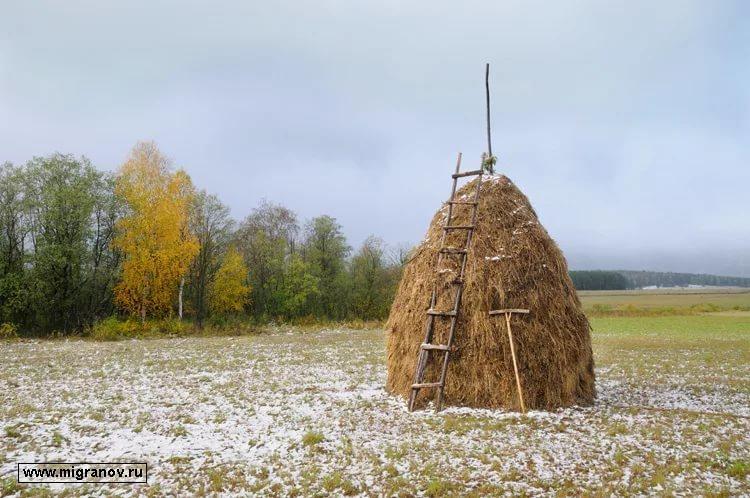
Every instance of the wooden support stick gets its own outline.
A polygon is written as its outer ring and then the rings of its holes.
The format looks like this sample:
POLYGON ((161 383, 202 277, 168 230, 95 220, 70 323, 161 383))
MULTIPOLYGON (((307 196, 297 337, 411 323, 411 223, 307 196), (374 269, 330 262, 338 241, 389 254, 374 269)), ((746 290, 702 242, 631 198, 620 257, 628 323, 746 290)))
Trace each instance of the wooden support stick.
POLYGON ((505 317, 507 328, 514 370, 520 404, 522 413, 526 412, 525 404, 524 403, 517 363, 514 347, 513 337, 512 335, 510 319, 512 312, 506 312, 505 317))
MULTIPOLYGON (((485 79, 486 93, 486 111, 487 131, 488 153, 489 158, 491 159, 492 155, 491 135, 490 124, 490 102, 489 79, 489 62, 486 65, 485 79)), ((494 173, 491 170, 490 173, 494 173)))

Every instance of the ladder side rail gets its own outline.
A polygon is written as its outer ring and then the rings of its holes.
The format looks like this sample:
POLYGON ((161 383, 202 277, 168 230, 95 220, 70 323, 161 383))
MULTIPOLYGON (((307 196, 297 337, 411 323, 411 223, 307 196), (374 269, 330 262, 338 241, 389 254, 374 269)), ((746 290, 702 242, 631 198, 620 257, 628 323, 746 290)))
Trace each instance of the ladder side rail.
MULTIPOLYGON (((480 170, 472 207, 472 227, 467 229, 465 244, 465 248, 461 254, 459 281, 457 285, 446 349, 440 349, 444 354, 440 376, 440 381, 436 383, 424 383, 423 379, 429 357, 429 351, 438 349, 426 349, 421 346, 415 371, 414 383, 412 387, 409 402, 409 410, 412 412, 418 391, 423 387, 438 387, 438 394, 436 411, 440 411, 444 395, 445 382, 450 355, 450 350, 454 340, 456 327, 459 316, 460 306, 463 290, 463 279, 467 261, 468 251, 471 245, 473 231, 476 224, 479 196, 481 187, 483 170, 480 170)), ((452 220, 453 208, 459 175, 461 159, 461 154, 459 154, 456 167, 456 173, 452 175, 453 181, 448 209, 448 213, 444 227, 449 227, 452 220)), ((430 313, 428 320, 423 344, 431 344, 434 335, 435 315, 430 313)), ((441 241, 441 250, 438 255, 437 265, 440 266, 448 230, 443 230, 441 241)), ((434 310, 437 299, 437 282, 435 282, 430 301, 430 310, 434 310)))
MULTIPOLYGON (((474 228, 467 230, 465 247, 467 252, 462 254, 461 268, 459 278, 462 280, 458 287, 454 303, 454 315, 452 319, 447 343, 448 349, 445 353, 441 370, 440 385, 438 392, 438 397, 436 407, 436 412, 441 410, 444 393, 445 381, 450 354, 450 349, 452 346, 457 322, 459 317, 460 304, 463 290, 463 280, 466 264, 468 257, 468 251, 471 245, 474 228)), ((472 219, 471 225, 476 226, 479 197, 482 180, 482 175, 480 174, 478 179, 474 197, 474 201, 478 203, 473 206, 472 219)))
MULTIPOLYGON (((440 376, 438 392, 438 397, 436 407, 436 411, 440 411, 442 403, 446 375, 450 352, 455 334, 455 331, 460 311, 460 306, 463 290, 463 281, 457 285, 452 311, 451 322, 447 340, 446 349, 443 350, 444 354, 440 376)), ((462 270, 465 265, 467 254, 463 252, 462 257, 462 270)), ((463 276, 463 269, 460 275, 463 276)), ((424 351, 419 354, 427 352, 424 351)))
MULTIPOLYGON (((431 343, 434 326, 434 316, 429 316, 429 325, 425 335, 425 343, 431 343)), ((429 309, 434 309, 437 299, 437 282, 434 282, 429 309)), ((450 225, 452 218, 453 205, 449 203, 446 225, 450 225)), ((457 179, 454 178, 452 184, 450 201, 454 199, 457 186, 457 179)), ((459 152, 457 158, 455 172, 459 173, 462 159, 462 153, 459 152)), ((442 262, 443 256, 443 252, 438 252, 438 259, 436 265, 438 269, 442 262)), ((447 236, 446 232, 444 231, 441 238, 441 249, 445 244, 445 240, 447 236)), ((422 381, 421 379, 417 379, 416 382, 422 381)))
POLYGON ((454 308, 456 314, 451 319, 451 324, 448 336, 447 345, 448 348, 445 352, 442 365, 440 379, 440 386, 438 394, 438 398, 436 407, 436 411, 440 411, 442 404, 446 376, 450 353, 450 349, 452 346, 456 327, 459 316, 459 311, 463 289, 463 285, 460 285, 457 290, 454 308))
MULTIPOLYGON (((433 329, 434 327, 434 316, 430 316, 428 319, 428 325, 425 336, 425 343, 430 343, 433 329)), ((430 301, 429 309, 434 309, 437 298, 437 283, 434 283, 430 301)), ((455 171, 458 173, 460 169, 462 157, 462 153, 459 153, 457 159, 455 171)), ((455 197, 455 193, 457 186, 457 180, 454 178, 451 193, 451 201, 455 197)), ((447 224, 450 224, 452 217, 452 204, 449 204, 447 220, 447 224)), ((436 266, 439 267, 442 261, 443 253, 439 252, 436 266)), ((441 240, 441 247, 444 246, 446 235, 444 231, 441 240)), ((416 379, 417 382, 422 379, 416 379)))
MULTIPOLYGON (((417 363, 415 370, 414 384, 421 384, 427 364, 429 351, 425 350, 420 347, 417 363)), ((424 343, 431 344, 434 333, 435 315, 429 315, 426 327, 424 343)), ((431 296, 429 309, 433 310, 437 300, 437 282, 435 282, 433 288, 431 296)), ((451 190, 450 201, 454 201, 457 188, 458 177, 452 175, 452 186, 451 190)), ((409 411, 412 411, 419 388, 412 388, 409 401, 409 411)), ((450 225, 452 219, 453 209, 453 204, 449 202, 446 225, 450 225)), ((455 170, 455 175, 459 174, 462 158, 462 153, 458 153, 455 170)), ((443 253, 439 251, 436 267, 439 268, 442 262, 443 257, 443 253)), ((444 247, 447 235, 447 231, 443 231, 440 247, 444 247)))

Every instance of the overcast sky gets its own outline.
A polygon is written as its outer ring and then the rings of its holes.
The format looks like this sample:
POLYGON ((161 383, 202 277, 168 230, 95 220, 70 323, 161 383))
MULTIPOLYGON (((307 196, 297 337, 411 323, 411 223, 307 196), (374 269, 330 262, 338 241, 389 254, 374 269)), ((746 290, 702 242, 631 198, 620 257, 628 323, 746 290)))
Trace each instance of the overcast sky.
POLYGON ((456 153, 463 151, 467 167, 475 167, 484 148, 484 62, 490 62, 493 105, 493 149, 504 172, 527 194, 547 229, 560 244, 573 268, 617 268, 704 272, 750 276, 750 2, 680 0, 603 2, 303 1, 18 1, 0 3, 0 161, 20 162, 56 151, 88 156, 101 169, 115 170, 137 140, 152 139, 203 188, 218 195, 242 219, 263 198, 295 208, 302 219, 325 213, 337 218, 355 247, 371 232, 394 244, 419 242, 440 202, 448 196, 456 153))

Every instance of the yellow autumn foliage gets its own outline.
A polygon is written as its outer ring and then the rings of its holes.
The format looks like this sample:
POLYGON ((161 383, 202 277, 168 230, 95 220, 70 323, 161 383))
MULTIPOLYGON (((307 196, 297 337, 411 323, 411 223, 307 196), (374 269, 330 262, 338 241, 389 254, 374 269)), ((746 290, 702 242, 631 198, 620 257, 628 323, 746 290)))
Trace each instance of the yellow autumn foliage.
POLYGON ((199 249, 198 241, 188 230, 188 211, 195 191, 188 175, 182 170, 171 172, 169 162, 160 152, 154 142, 141 142, 134 147, 128 159, 120 168, 116 184, 116 193, 124 200, 128 213, 118 222, 115 246, 125 255, 122 267, 122 278, 115 288, 116 303, 123 309, 131 313, 140 315, 143 321, 147 315, 165 315, 173 305, 179 283, 199 249))
POLYGON ((251 289, 246 282, 248 270, 240 253, 234 248, 230 248, 227 252, 211 283, 209 290, 209 305, 212 312, 219 314, 234 312, 241 312, 248 300, 251 289))

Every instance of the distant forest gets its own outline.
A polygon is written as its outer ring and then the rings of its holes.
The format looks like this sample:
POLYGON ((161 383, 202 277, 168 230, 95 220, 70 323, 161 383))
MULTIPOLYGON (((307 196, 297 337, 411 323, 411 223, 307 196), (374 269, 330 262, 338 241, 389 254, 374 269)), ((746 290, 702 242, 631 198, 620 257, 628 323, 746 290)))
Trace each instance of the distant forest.
MULTIPOLYGON (((370 236, 356 248, 350 246, 337 220, 324 214, 305 221, 285 206, 263 201, 241 220, 232 219, 228 207, 217 197, 197 187, 183 170, 175 169, 152 142, 138 143, 115 174, 99 171, 88 159, 59 154, 35 158, 22 165, 0 164, 0 337, 17 333, 67 334, 92 330, 104 323, 137 321, 145 328, 148 320, 184 320, 202 328, 205 322, 217 328, 244 318, 254 322, 371 320, 386 318, 409 253, 408 247, 389 247, 378 237, 370 236)), ((709 275, 623 271, 575 271, 570 273, 576 288, 612 290, 653 286, 717 285, 750 287, 750 279, 709 275)))
POLYGON ((632 287, 628 280, 622 274, 612 271, 606 271, 596 270, 594 271, 570 271, 570 275, 574 285, 577 290, 624 290, 632 287))
POLYGON ((676 273, 668 272, 633 271, 616 271, 625 277, 633 288, 639 288, 649 286, 669 287, 676 286, 700 285, 709 286, 725 286, 750 287, 750 278, 711 275, 707 274, 676 273))
POLYGON ((183 318, 201 328, 204 322, 217 326, 242 318, 258 322, 304 320, 312 321, 385 319, 409 249, 388 246, 379 238, 371 235, 357 249, 349 245, 337 220, 324 214, 305 221, 287 207, 264 201, 239 221, 232 218, 228 207, 217 197, 195 186, 185 171, 174 169, 153 142, 138 143, 116 174, 100 171, 85 158, 59 154, 35 158, 22 165, 0 164, 0 334, 67 334, 87 331, 106 321, 131 318, 146 326, 148 320, 183 318))
POLYGON ((641 288, 650 286, 665 287, 683 287, 691 285, 750 287, 750 278, 684 273, 641 271, 629 271, 625 270, 609 271, 596 270, 592 271, 571 271, 570 275, 577 290, 620 290, 641 288))

